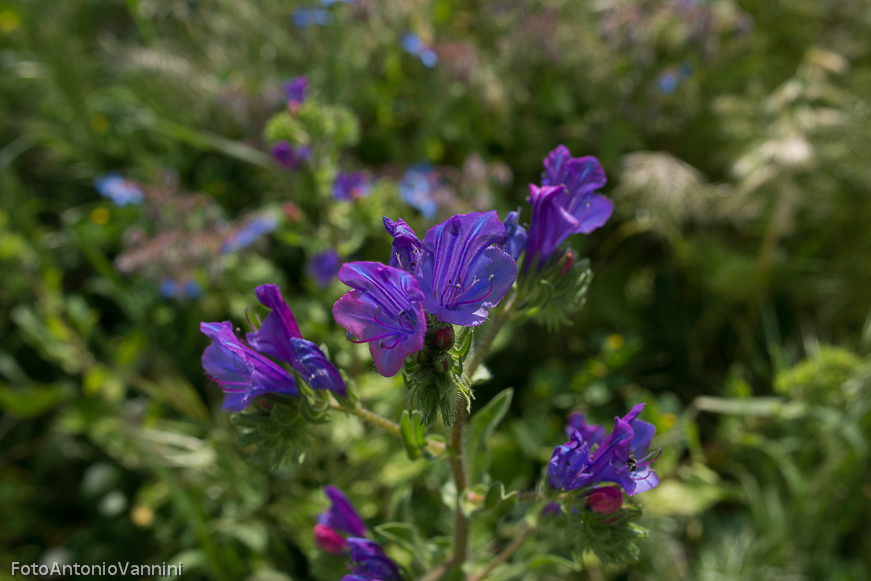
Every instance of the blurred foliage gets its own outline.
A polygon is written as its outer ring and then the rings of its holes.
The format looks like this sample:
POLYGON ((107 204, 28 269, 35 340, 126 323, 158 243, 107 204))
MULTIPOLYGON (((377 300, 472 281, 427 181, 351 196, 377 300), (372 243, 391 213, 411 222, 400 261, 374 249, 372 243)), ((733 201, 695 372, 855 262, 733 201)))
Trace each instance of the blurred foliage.
POLYGON ((315 2, 203 0, 0 1, 0 411, 0 552, 3 562, 185 562, 185 578, 222 580, 339 579, 345 561, 316 550, 310 529, 327 503, 319 489, 329 483, 344 488, 395 560, 419 576, 449 556, 454 498, 446 463, 340 413, 313 429, 302 456, 275 469, 236 443, 240 431, 219 408, 221 391, 202 375, 200 322, 262 316, 252 291, 257 284, 279 283, 307 338, 326 347, 373 411, 398 419, 407 402, 402 380, 375 375, 366 348, 352 346, 332 320, 331 306, 345 290, 337 280, 322 288, 305 273, 309 258, 332 247, 346 260, 382 260, 390 250, 380 217, 402 217, 419 232, 457 212, 522 209, 521 222, 529 220, 526 183, 539 181, 542 158, 559 143, 602 160, 617 209, 608 226, 574 241, 578 285, 552 291, 580 297, 589 283, 585 308, 538 317, 572 322, 557 332, 535 323, 503 329, 486 366, 493 380, 476 386, 471 408, 483 418, 499 403, 500 431, 484 426, 468 444, 476 455, 474 493, 462 510, 481 511, 471 534, 473 548, 510 543, 529 504, 503 498, 503 492, 534 488, 573 408, 604 424, 640 400, 657 431, 659 487, 639 498, 649 536, 638 540, 639 562, 610 566, 585 553, 576 567, 572 549, 536 536, 490 579, 851 580, 871 576, 869 440, 871 432, 870 196, 871 8, 862 0, 772 2, 721 0, 492 1, 434 0, 334 3, 329 26, 295 27, 289 13, 315 2), (401 201, 398 183, 405 168, 424 160, 437 172, 437 220, 428 220, 401 201), (142 206, 115 207, 94 190, 93 180, 115 169, 143 187, 142 206), (337 172, 364 168, 376 178, 370 194, 350 202, 333 200, 331 186, 337 172), (295 173, 275 167, 267 151, 278 138, 315 147, 311 162, 295 173), (266 213, 277 221, 275 230, 237 253, 221 253, 221 242, 266 213), (295 117, 284 110, 281 83, 304 73, 311 95, 295 117), (399 39, 411 30, 439 55, 433 70, 400 48, 399 39), (198 282, 202 295, 166 295, 160 284, 166 279, 198 282))

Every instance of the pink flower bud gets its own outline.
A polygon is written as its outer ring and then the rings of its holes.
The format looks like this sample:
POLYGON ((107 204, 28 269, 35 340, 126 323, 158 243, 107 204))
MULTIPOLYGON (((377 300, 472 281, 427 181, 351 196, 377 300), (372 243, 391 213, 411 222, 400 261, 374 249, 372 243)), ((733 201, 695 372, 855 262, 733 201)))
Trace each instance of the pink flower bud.
POLYGON ((618 511, 622 507, 623 501, 623 495, 621 490, 616 487, 604 487, 596 489, 588 495, 587 499, 589 507, 593 512, 607 514, 618 511))
POLYGON ((327 552, 335 554, 341 554, 348 545, 347 541, 338 533, 333 529, 320 523, 315 525, 313 530, 314 534, 314 540, 318 547, 327 552))
POLYGON ((454 340, 454 333, 451 325, 437 329, 436 334, 435 333, 434 347, 440 351, 447 351, 452 347, 454 340))
POLYGON ((565 255, 566 262, 563 267, 561 271, 560 276, 565 276, 572 267, 574 263, 574 255, 572 250, 568 250, 565 255))

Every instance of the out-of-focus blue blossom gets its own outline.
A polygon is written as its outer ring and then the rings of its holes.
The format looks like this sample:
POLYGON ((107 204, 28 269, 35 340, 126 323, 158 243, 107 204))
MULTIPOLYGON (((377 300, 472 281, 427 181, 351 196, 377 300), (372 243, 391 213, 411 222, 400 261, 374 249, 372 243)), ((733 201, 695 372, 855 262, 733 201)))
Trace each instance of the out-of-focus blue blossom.
POLYGON ((677 68, 670 68, 663 71, 657 77, 656 82, 657 90, 663 94, 671 94, 675 92, 682 82, 691 76, 694 70, 694 66, 690 61, 685 61, 677 68))
POLYGON ((548 465, 548 482, 553 489, 572 490, 593 486, 600 483, 617 483, 631 496, 654 488, 660 480, 648 465, 656 459, 656 454, 648 455, 648 450, 655 431, 653 424, 636 419, 645 404, 638 404, 623 418, 615 418, 615 429, 593 449, 594 443, 584 439, 584 432, 594 438, 602 437, 600 432, 583 422, 584 431, 572 430, 568 442, 556 448, 548 465), (634 469, 630 464, 630 454, 634 461, 634 469))
POLYGON ((548 155, 544 162, 545 168, 542 178, 542 188, 530 184, 530 196, 527 200, 532 206, 532 216, 526 248, 527 267, 536 260, 539 269, 557 248, 568 236, 578 233, 588 234, 605 223, 613 213, 613 204, 605 197, 593 192, 606 183, 606 177, 597 159, 592 156, 573 158, 566 146, 560 145, 548 155))
POLYGON ((309 262, 306 269, 307 273, 310 277, 314 278, 320 287, 327 287, 338 274, 341 263, 341 258, 336 250, 331 249, 321 253, 317 254, 312 257, 309 262))
POLYGON ((426 46, 420 37, 413 33, 406 33, 400 40, 401 47, 408 53, 418 57, 427 68, 434 68, 438 63, 438 58, 435 52, 430 47, 426 46))
POLYGON ((371 190, 371 185, 365 172, 361 171, 355 172, 339 172, 334 182, 333 189, 333 195, 334 199, 342 201, 349 201, 368 196, 371 190))
POLYGON ((222 245, 222 253, 226 254, 238 251, 251 245, 257 240, 264 235, 274 231, 277 225, 277 218, 270 214, 259 216, 250 221, 242 228, 233 234, 231 238, 222 245))
POLYGON ((178 284, 174 279, 170 278, 165 278, 161 283, 159 290, 160 296, 164 298, 170 298, 175 296, 178 289, 178 284))
POLYGON ((304 9, 300 8, 293 11, 291 17, 294 24, 299 27, 308 27, 314 25, 326 26, 332 23, 333 16, 328 10, 315 8, 316 9, 304 9))
POLYGON ((95 179, 94 185, 98 192, 104 197, 110 199, 116 206, 138 205, 142 204, 144 200, 144 195, 140 187, 133 182, 125 179, 118 172, 113 172, 105 176, 95 179))
POLYGON ((398 565, 388 557, 376 542, 362 538, 352 537, 348 539, 352 563, 349 567, 353 574, 343 577, 341 581, 403 581, 398 565))
POLYGON ((383 221, 386 230, 394 239, 391 250, 391 254, 388 263, 389 266, 399 268, 408 272, 416 273, 422 251, 422 244, 412 229, 404 220, 400 219, 395 222, 384 216, 383 221))
POLYGON ((424 297, 424 309, 444 322, 465 326, 477 326, 485 321, 491 308, 495 307, 513 285, 517 274, 516 261, 498 246, 505 239, 505 227, 494 210, 489 212, 456 215, 429 230, 423 242, 423 251, 417 271, 417 275, 424 297))
POLYGON ((355 0, 319 0, 320 4, 327 7, 330 7, 338 3, 352 4, 355 0))
POLYGON ((355 262, 344 264, 339 272, 339 280, 353 289, 337 301, 333 309, 334 318, 349 334, 349 339, 357 343, 368 343, 377 370, 385 377, 393 376, 399 371, 407 355, 422 349, 426 330, 426 321, 422 305, 424 297, 419 284, 413 274, 377 262, 355 262))
POLYGON ((438 175, 428 164, 422 163, 411 167, 405 174, 399 184, 400 193, 403 200, 407 203, 421 212, 425 218, 431 219, 436 216, 438 208, 433 196, 434 191, 438 182, 438 175))
POLYGON ((282 140, 274 144, 271 150, 271 155, 279 165, 289 170, 294 170, 298 168, 301 162, 309 159, 311 152, 310 146, 292 146, 289 142, 282 140))
POLYGON ((291 310, 282 297, 278 285, 268 284, 255 288, 255 294, 259 302, 272 310, 258 330, 247 334, 246 338, 249 345, 261 353, 291 365, 313 389, 328 389, 341 396, 346 396, 346 386, 340 372, 326 357, 318 346, 310 341, 303 339, 291 310))
POLYGON ((347 497, 341 490, 334 486, 329 485, 325 487, 325 493, 332 503, 331 507, 319 516, 318 521, 319 523, 334 529, 338 529, 343 531, 349 535, 356 537, 364 537, 367 531, 367 527, 353 505, 347 497))
POLYGON ((182 291, 183 295, 188 298, 198 298, 202 296, 203 290, 199 283, 193 280, 188 280, 184 285, 182 291))
POLYGON ((298 392, 294 378, 279 366, 242 343, 235 335, 231 322, 201 323, 200 330, 214 342, 203 352, 202 363, 208 377, 219 385, 225 394, 222 409, 238 412, 250 405, 254 398, 267 393, 277 393, 297 396, 298 392))
POLYGON ((505 237, 500 246, 516 261, 526 246, 528 237, 526 229, 519 225, 519 211, 513 211, 508 213, 504 222, 505 230, 505 237))
POLYGON ((305 101, 306 97, 308 82, 307 77, 303 76, 299 76, 285 83, 283 88, 288 105, 292 110, 297 110, 301 104, 305 101))

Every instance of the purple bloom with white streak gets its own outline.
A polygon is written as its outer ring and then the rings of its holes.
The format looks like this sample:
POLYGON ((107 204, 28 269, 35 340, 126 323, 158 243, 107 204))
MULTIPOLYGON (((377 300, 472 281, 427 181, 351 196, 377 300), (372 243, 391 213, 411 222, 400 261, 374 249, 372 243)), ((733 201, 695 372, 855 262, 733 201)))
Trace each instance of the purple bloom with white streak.
POLYGON ((341 265, 341 259, 338 253, 334 248, 321 253, 314 255, 309 262, 306 270, 308 275, 315 279, 319 286, 323 288, 328 286, 337 275, 341 265))
POLYGON ((289 170, 294 170, 298 168, 303 161, 308 160, 311 154, 311 150, 310 146, 292 146, 288 141, 281 140, 274 144, 271 150, 271 154, 274 160, 282 167, 289 170))
POLYGON ((313 389, 326 389, 344 397, 346 393, 346 386, 339 371, 326 357, 318 346, 310 341, 303 339, 291 310, 282 298, 279 287, 273 283, 256 287, 255 294, 259 302, 272 310, 258 330, 247 334, 246 338, 250 346, 263 354, 291 365, 313 389))
POLYGON ((339 172, 335 180, 333 187, 333 195, 334 199, 342 201, 349 201, 367 196, 369 195, 371 188, 368 177, 365 172, 359 171, 357 172, 339 172))
POLYGON ((516 261, 499 246, 505 238, 505 226, 494 212, 459 214, 430 229, 423 242, 423 251, 416 274, 424 297, 424 309, 444 322, 464 326, 475 326, 484 322, 489 314, 489 309, 495 307, 513 285, 517 274, 516 261))
POLYGON ((143 203, 144 199, 144 195, 140 187, 135 183, 124 178, 117 172, 113 172, 105 176, 97 178, 94 183, 96 189, 102 196, 111 200, 116 206, 139 205, 143 203))
POLYGON ((387 557, 380 545, 373 541, 362 538, 352 537, 348 539, 351 557, 353 562, 349 567, 353 574, 343 577, 341 581, 402 581, 399 566, 391 559, 387 557))
POLYGON ((268 393, 276 393, 297 396, 298 392, 294 378, 279 366, 242 343, 236 336, 230 321, 220 323, 201 323, 200 330, 213 341, 202 356, 202 363, 208 377, 217 383, 225 393, 222 409, 237 412, 247 407, 255 397, 268 393))
POLYGON ((308 83, 307 77, 303 76, 299 76, 285 83, 283 87, 288 106, 292 111, 296 111, 302 104, 305 101, 308 83))
POLYGON ((423 294, 414 274, 376 262, 354 262, 344 264, 339 272, 339 280, 353 289, 338 300, 333 309, 334 319, 350 334, 349 339, 357 343, 368 343, 377 370, 385 377, 393 376, 399 371, 407 355, 422 349, 426 330, 426 321, 423 309, 423 294))
POLYGON ((636 405, 624 418, 615 418, 615 429, 593 449, 596 440, 602 438, 602 433, 584 422, 577 422, 584 431, 572 430, 569 441, 555 449, 548 466, 548 482, 553 489, 572 490, 593 486, 600 483, 617 483, 630 496, 652 489, 660 483, 657 476, 648 466, 658 457, 657 453, 647 455, 655 430, 652 424, 636 419, 645 404, 636 405), (593 440, 585 440, 585 434, 593 440))
POLYGON ((545 168, 542 178, 542 188, 530 184, 530 196, 527 200, 532 206, 532 218, 529 231, 526 253, 531 262, 536 261, 539 269, 569 235, 579 233, 588 234, 605 223, 613 213, 613 204, 605 197, 593 192, 606 184, 606 177, 598 161, 592 156, 573 158, 566 146, 560 145, 548 155, 544 162, 545 168))

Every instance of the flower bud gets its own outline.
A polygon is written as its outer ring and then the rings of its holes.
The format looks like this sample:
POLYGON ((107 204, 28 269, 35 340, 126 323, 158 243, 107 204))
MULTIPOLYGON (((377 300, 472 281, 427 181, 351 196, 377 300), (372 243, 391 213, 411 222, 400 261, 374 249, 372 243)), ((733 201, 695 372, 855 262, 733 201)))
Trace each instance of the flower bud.
POLYGON ((570 248, 565 254, 565 259, 566 261, 560 273, 560 276, 564 276, 567 274, 574 264, 575 258, 573 252, 570 248))
POLYGON ((347 541, 337 532, 330 527, 319 523, 315 525, 313 530, 315 542, 319 548, 329 553, 338 554, 342 553, 348 545, 347 541))
POLYGON ((434 342, 434 349, 441 351, 448 351, 453 346, 454 340, 454 332, 452 326, 448 325, 440 328, 436 331, 434 342))
POLYGON ((616 487, 603 487, 596 489, 587 496, 588 505, 593 512, 607 514, 616 512, 622 507, 623 501, 623 495, 620 489, 616 487))

